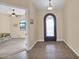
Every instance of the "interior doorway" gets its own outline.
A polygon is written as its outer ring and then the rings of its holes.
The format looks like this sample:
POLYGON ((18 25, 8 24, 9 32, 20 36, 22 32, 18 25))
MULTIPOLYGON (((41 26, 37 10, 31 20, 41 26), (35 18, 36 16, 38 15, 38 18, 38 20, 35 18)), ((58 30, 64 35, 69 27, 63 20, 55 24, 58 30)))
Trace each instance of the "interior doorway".
POLYGON ((44 40, 47 41, 56 41, 56 36, 57 38, 56 33, 56 16, 54 14, 50 13, 49 13, 45 15, 44 18, 44 40))

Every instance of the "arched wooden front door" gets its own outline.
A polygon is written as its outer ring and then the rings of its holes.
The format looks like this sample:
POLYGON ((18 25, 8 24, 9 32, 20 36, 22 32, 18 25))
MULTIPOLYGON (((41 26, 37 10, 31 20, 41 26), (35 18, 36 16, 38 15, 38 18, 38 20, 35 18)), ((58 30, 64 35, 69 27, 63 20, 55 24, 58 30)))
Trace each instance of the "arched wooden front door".
POLYGON ((45 15, 44 20, 44 40, 47 41, 56 41, 56 16, 54 14, 50 13, 49 13, 45 15))

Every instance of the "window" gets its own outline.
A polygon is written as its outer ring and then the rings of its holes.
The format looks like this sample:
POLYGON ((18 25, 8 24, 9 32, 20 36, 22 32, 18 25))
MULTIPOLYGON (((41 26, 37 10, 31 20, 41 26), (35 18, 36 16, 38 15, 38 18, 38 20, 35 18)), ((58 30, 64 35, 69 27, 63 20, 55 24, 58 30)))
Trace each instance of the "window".
POLYGON ((46 36, 54 36, 54 18, 50 15, 48 15, 46 19, 46 36))
POLYGON ((26 21, 25 20, 21 20, 19 24, 20 24, 20 30, 22 31, 26 30, 26 21))

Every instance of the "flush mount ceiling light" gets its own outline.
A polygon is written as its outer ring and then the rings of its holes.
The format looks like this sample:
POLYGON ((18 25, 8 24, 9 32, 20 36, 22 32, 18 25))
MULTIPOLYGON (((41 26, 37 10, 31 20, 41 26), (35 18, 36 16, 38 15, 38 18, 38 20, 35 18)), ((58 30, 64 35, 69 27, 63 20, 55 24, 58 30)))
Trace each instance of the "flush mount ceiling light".
POLYGON ((13 17, 17 17, 21 15, 17 15, 15 12, 15 9, 13 9, 11 15, 9 16, 13 17))
POLYGON ((49 0, 49 3, 48 10, 53 10, 51 3, 51 0, 49 0))
POLYGON ((15 13, 15 10, 13 8, 11 15, 9 16, 16 17, 17 17, 15 13))

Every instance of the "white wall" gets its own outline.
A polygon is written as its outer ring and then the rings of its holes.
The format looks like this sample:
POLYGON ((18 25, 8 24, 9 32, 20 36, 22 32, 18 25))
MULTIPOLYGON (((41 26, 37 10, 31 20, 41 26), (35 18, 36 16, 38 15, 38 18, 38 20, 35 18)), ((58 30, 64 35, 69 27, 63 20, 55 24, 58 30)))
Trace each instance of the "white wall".
POLYGON ((9 23, 10 25, 9 18, 7 15, 1 14, 0 14, 0 33, 10 33, 10 28, 9 23))
POLYGON ((18 17, 20 18, 14 17, 10 17, 10 16, 6 14, 1 14, 0 12, 0 33, 11 33, 11 37, 14 38, 24 38, 25 36, 25 31, 20 31, 19 22, 21 19, 25 19, 25 17, 18 17), (15 27, 14 24, 18 25, 15 27))
POLYGON ((20 16, 22 17, 9 17, 10 25, 10 30, 12 39, 13 38, 25 38, 25 32, 27 31, 21 31, 20 29, 19 22, 22 20, 26 20, 27 21, 25 16, 20 16), (15 25, 16 25, 16 26, 15 27, 15 25))
POLYGON ((28 24, 29 28, 28 26, 28 33, 29 37, 28 42, 29 46, 28 49, 31 49, 33 46, 37 41, 37 23, 36 14, 36 10, 31 1, 29 4, 28 15, 29 19, 28 24), (33 19, 34 24, 30 24, 30 20, 33 19))
POLYGON ((78 56, 79 54, 79 6, 78 8, 79 4, 79 0, 68 0, 66 4, 66 6, 64 10, 64 37, 65 41, 72 49, 78 56))
MULTIPOLYGON (((48 13, 50 13, 49 11, 44 11, 46 10, 43 11, 39 11, 37 12, 38 16, 37 14, 38 18, 37 20, 39 21, 37 22, 38 24, 37 23, 38 28, 37 26, 38 30, 38 40, 40 41, 44 41, 44 16, 48 13)), ((52 13, 55 14, 56 18, 56 19, 57 25, 56 23, 57 27, 57 41, 62 41, 63 39, 63 11, 56 11, 58 12, 51 11, 51 14, 52 13)))

